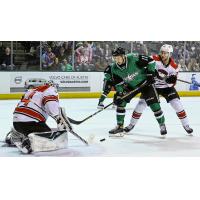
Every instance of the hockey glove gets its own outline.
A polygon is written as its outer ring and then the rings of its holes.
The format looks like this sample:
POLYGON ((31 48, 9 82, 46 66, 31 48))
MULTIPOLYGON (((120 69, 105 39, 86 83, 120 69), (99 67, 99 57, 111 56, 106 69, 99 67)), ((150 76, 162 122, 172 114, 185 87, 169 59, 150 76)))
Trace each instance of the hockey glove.
POLYGON ((118 106, 122 104, 124 100, 121 98, 125 95, 124 94, 123 92, 118 92, 114 95, 114 99, 113 103, 118 106))
POLYGON ((143 55, 139 55, 138 60, 139 61, 136 61, 137 66, 141 68, 145 67, 152 61, 154 60, 150 57, 143 55))
POLYGON ((166 83, 171 84, 175 84, 177 80, 177 76, 176 75, 172 75, 166 78, 166 83))
POLYGON ((56 118, 55 119, 57 123, 57 127, 58 131, 62 131, 65 130, 70 131, 71 130, 69 126, 65 121, 63 118, 58 115, 54 117, 56 118))

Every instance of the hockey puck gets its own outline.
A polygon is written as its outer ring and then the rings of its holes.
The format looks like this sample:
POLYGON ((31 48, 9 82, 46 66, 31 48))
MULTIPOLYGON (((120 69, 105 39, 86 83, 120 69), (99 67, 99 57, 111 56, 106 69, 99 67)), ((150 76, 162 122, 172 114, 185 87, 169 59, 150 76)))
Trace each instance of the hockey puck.
POLYGON ((102 142, 106 140, 107 139, 104 138, 100 139, 100 142, 102 142))

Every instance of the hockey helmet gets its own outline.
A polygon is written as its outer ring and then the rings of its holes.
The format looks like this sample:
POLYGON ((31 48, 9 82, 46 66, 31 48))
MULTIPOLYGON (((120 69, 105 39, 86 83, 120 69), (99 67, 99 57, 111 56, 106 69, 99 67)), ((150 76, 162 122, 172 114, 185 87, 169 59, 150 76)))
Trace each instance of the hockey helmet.
POLYGON ((120 47, 117 48, 112 51, 112 56, 116 56, 125 55, 125 51, 124 48, 120 47))
POLYGON ((165 44, 163 45, 162 46, 160 50, 160 52, 164 51, 162 52, 167 52, 171 54, 173 53, 173 49, 172 45, 165 44))

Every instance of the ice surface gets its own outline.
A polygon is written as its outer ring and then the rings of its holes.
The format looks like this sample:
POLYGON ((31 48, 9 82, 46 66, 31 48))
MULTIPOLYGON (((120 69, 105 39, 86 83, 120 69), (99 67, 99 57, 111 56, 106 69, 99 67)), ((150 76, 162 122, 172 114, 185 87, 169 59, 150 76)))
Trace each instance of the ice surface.
MULTIPOLYGON (((95 135, 92 145, 86 146, 72 135, 69 135, 69 144, 67 149, 49 152, 36 153, 32 155, 24 155, 19 152, 17 148, 5 147, 3 142, 0 142, 0 156, 4 156, 8 157, 15 156, 69 156, 67 157, 76 156, 125 156, 200 156, 200 121, 199 117, 200 111, 200 97, 185 97, 181 99, 189 118, 190 124, 194 131, 194 136, 187 136, 187 134, 183 128, 172 107, 161 97, 161 105, 165 115, 168 133, 165 139, 161 139, 159 131, 159 127, 155 119, 153 114, 149 108, 146 109, 136 127, 131 131, 132 135, 127 135, 122 138, 108 138, 108 131, 116 126, 115 110, 110 108, 103 111, 90 119, 79 125, 73 125, 75 132, 76 132, 87 140, 91 135, 95 135), (98 141, 103 138, 107 139, 102 142, 98 141)), ((64 100, 60 100, 62 106, 66 108, 66 112, 69 117, 77 120, 81 120, 97 111, 97 105, 98 99, 66 99, 64 100)), ((18 101, 14 100, 0 100, 0 109, 1 113, 0 118, 0 140, 3 141, 5 137, 6 133, 8 133, 12 125, 12 113, 18 101)), ((128 125, 133 110, 139 98, 135 98, 127 106, 125 122, 125 125, 128 125)), ((51 127, 56 127, 55 121, 49 118, 47 123, 51 127)), ((112 99, 106 99, 104 104, 106 105, 111 102, 112 99)))

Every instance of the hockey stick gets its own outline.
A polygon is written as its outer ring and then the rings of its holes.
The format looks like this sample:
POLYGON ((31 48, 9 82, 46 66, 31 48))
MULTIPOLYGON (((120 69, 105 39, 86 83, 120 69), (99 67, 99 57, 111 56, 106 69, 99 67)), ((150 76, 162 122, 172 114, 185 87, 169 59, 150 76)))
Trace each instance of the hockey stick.
POLYGON ((183 82, 189 84, 194 84, 196 86, 200 87, 200 84, 196 83, 194 83, 180 79, 177 79, 178 81, 183 82))
MULTIPOLYGON (((80 121, 75 120, 68 117, 69 121, 74 124, 78 125, 82 123, 91 118, 97 114, 101 112, 113 104, 113 102, 111 103, 106 106, 101 110, 99 110, 94 113, 90 115, 84 119, 80 121)), ((147 81, 144 81, 140 86, 128 93, 121 98, 122 100, 128 97, 129 96, 142 88, 147 85, 147 81)))
POLYGON ((74 124, 78 125, 89 119, 95 115, 101 112, 112 105, 113 103, 113 102, 109 104, 102 109, 97 111, 84 119, 80 121, 77 121, 69 117, 68 118, 71 123, 74 124))

